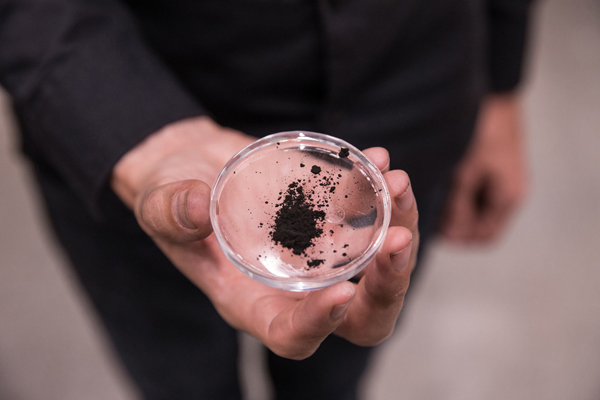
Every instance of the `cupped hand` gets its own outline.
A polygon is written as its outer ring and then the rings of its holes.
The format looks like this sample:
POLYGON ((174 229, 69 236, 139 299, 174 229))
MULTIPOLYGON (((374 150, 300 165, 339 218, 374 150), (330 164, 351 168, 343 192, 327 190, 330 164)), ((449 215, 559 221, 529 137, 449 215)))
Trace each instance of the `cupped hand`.
POLYGON ((254 281, 242 273, 227 260, 213 235, 209 217, 210 186, 227 160, 255 139, 239 132, 221 127, 205 116, 175 123, 157 132, 124 156, 114 168, 110 184, 124 202, 133 209, 140 225, 180 271, 207 295, 223 318, 234 328, 248 332, 280 356, 296 359, 306 358, 312 354, 329 334, 335 333, 358 345, 375 345, 387 337, 392 331, 401 308, 415 262, 418 243, 418 215, 408 176, 403 171, 388 171, 389 159, 386 150, 377 148, 364 151, 383 172, 394 201, 391 227, 381 250, 367 268, 359 283, 343 282, 321 290, 301 293, 275 289, 254 281))

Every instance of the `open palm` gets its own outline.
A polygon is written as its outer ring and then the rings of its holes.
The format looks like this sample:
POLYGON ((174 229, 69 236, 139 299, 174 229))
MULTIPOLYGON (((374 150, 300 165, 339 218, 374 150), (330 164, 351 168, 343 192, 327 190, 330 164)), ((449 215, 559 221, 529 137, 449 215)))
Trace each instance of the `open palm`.
POLYGON ((228 159, 255 139, 235 131, 223 128, 205 117, 175 123, 156 133, 121 159, 113 171, 112 186, 125 203, 134 209, 138 222, 179 270, 208 296, 219 313, 232 327, 248 332, 280 356, 297 359, 309 357, 329 334, 335 333, 358 345, 376 345, 391 334, 409 284, 410 274, 415 263, 419 237, 417 208, 407 174, 401 171, 387 171, 389 163, 387 152, 379 147, 364 151, 382 171, 394 202, 391 226, 381 250, 366 269, 360 283, 343 282, 321 290, 300 293, 271 288, 248 278, 230 263, 222 252, 212 231, 208 213, 210 188, 220 170, 228 159))

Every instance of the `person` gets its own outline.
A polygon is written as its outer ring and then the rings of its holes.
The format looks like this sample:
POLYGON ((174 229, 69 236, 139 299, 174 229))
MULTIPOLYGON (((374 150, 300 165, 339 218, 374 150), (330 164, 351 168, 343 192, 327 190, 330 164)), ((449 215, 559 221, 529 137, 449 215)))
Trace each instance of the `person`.
POLYGON ((525 190, 517 86, 520 79, 529 5, 527 0, 452 1, 322 0, 214 0, 169 2, 161 0, 0 0, 0 83, 11 96, 22 132, 22 149, 31 160, 54 229, 126 367, 146 399, 239 399, 236 330, 247 331, 265 344, 277 399, 353 399, 374 347, 392 333, 410 281, 414 278, 418 247, 425 247, 439 224, 446 237, 459 242, 486 241, 496 237, 525 190), (392 222, 382 250, 358 282, 344 282, 319 291, 301 294, 271 289, 244 276, 226 260, 213 237, 207 211, 209 190, 219 170, 234 153, 261 135, 294 129, 318 131, 341 137, 365 151, 383 173, 394 200, 392 222))

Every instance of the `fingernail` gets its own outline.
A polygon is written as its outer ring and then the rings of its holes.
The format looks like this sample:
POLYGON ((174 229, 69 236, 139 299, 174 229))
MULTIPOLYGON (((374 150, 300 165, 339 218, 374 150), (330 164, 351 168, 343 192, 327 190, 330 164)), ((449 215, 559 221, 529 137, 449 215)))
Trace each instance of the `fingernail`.
POLYGON ((399 209, 405 211, 409 209, 410 209, 414 202, 414 197, 412 189, 412 184, 411 186, 410 182, 406 190, 401 195, 396 198, 396 204, 399 209))
POLYGON ((188 196, 191 190, 186 190, 188 191, 177 193, 175 200, 175 209, 174 215, 178 223, 183 227, 190 229, 197 229, 197 227, 192 223, 188 213, 187 204, 188 196))
POLYGON ((351 302, 351 300, 346 303, 339 305, 334 306, 331 311, 330 318, 333 319, 338 319, 343 316, 346 311, 348 308, 351 302))
POLYGON ((406 247, 399 251, 391 254, 391 258, 393 258, 392 263, 393 267, 399 272, 403 270, 408 266, 409 262, 412 245, 412 240, 406 247))

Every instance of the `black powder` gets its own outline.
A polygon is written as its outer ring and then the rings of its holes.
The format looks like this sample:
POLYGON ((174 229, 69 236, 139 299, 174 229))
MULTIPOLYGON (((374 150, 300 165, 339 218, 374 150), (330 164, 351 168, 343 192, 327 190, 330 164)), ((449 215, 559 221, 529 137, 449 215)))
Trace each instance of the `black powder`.
POLYGON ((309 198, 304 192, 303 187, 294 182, 288 186, 283 202, 277 206, 281 207, 276 213, 270 234, 273 242, 291 250, 297 255, 306 255, 306 249, 313 245, 313 240, 322 236, 323 232, 322 226, 326 215, 324 211, 316 210, 309 198))
POLYGON ((307 262, 308 267, 313 268, 318 266, 324 263, 326 261, 323 259, 314 259, 307 262))
MULTIPOLYGON (((270 215, 271 222, 266 224, 269 229, 268 234, 273 244, 289 250, 295 255, 304 258, 306 270, 320 267, 328 262, 325 255, 320 256, 316 254, 317 250, 311 248, 319 245, 317 239, 334 235, 334 230, 327 228, 325 231, 327 211, 330 206, 330 201, 334 199, 335 193, 344 190, 339 188, 342 168, 329 171, 313 164, 310 170, 310 178, 295 179, 283 190, 278 193, 277 201, 265 201, 265 204, 273 204, 275 213, 270 215)), ((349 154, 349 149, 343 147, 337 155, 341 158, 347 158, 349 154)), ((300 168, 308 167, 309 163, 299 162, 300 168)), ((336 249, 330 248, 331 253, 338 253, 336 249)), ((318 254, 324 254, 324 250, 320 250, 318 254)), ((347 194, 342 194, 345 198, 349 198, 347 194)), ((343 228, 343 224, 336 225, 343 228)), ((350 246, 345 244, 344 249, 350 246)), ((344 258, 348 255, 343 253, 344 258)), ((263 226, 262 222, 259 227, 263 226)))

